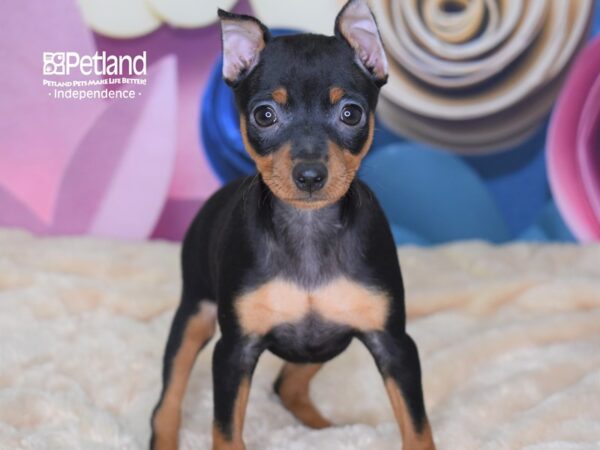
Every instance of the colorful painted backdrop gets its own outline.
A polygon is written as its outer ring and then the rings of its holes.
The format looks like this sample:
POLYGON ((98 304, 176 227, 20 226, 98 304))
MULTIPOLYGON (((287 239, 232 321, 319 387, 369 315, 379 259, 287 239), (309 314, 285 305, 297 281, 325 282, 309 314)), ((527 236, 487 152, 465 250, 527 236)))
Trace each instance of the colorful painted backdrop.
MULTIPOLYGON (((136 0, 25 0, 1 3, 0 52, 3 63, 0 80, 0 226, 24 228, 40 234, 91 234, 135 239, 156 238, 180 239, 195 211, 220 184, 254 170, 242 147, 231 93, 220 79, 220 42, 216 6, 254 14, 280 34, 297 30, 330 34, 341 0, 238 1, 136 0), (135 55, 147 52, 147 85, 139 87, 139 95, 129 100, 78 100, 53 98, 51 87, 43 86, 43 52, 69 52, 85 54, 135 55)), ((453 240, 478 238, 496 242, 515 240, 600 240, 600 37, 600 6, 591 0, 532 2, 523 0, 454 2, 371 0, 390 59, 390 81, 382 91, 375 142, 359 174, 376 191, 389 218, 398 243, 434 244, 453 240)), ((61 81, 78 81, 81 76, 60 76, 61 81)))

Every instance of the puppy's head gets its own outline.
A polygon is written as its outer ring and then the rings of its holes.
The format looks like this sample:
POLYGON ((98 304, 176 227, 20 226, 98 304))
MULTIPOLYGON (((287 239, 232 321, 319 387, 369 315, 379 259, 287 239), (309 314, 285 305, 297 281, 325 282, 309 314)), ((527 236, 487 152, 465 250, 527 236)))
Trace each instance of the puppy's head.
POLYGON ((227 83, 233 88, 240 116, 240 126, 245 146, 270 190, 280 199, 300 208, 319 208, 335 202, 345 194, 371 144, 374 130, 374 112, 380 87, 387 81, 387 61, 374 18, 364 0, 350 0, 339 13, 335 23, 335 36, 304 34, 271 38, 269 30, 254 17, 220 12, 223 46, 223 75, 227 83))

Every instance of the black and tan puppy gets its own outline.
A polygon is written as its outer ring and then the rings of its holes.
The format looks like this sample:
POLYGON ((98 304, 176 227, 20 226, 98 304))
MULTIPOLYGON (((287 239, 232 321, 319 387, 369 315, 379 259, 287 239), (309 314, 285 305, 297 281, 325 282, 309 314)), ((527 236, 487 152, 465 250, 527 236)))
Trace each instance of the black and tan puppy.
POLYGON ((405 331, 404 291, 396 250, 386 218, 369 188, 354 177, 373 140, 374 112, 380 87, 387 81, 387 62, 373 16, 363 0, 350 0, 337 17, 334 37, 304 34, 271 38, 268 29, 254 18, 220 11, 224 56, 223 75, 235 93, 244 143, 260 174, 227 185, 208 200, 188 230, 182 249, 183 293, 169 336, 164 359, 163 390, 152 419, 152 449, 177 449, 182 402, 190 372, 197 354, 213 335, 217 319, 222 333, 213 357, 214 412, 213 449, 244 449, 242 430, 252 375, 261 353, 267 349, 287 361, 274 386, 284 405, 305 425, 319 429, 330 425, 309 399, 309 381, 324 363, 344 351, 354 337, 360 339, 371 352, 382 375, 401 431, 405 449, 434 449, 434 445, 424 406, 419 359, 415 344, 405 331))

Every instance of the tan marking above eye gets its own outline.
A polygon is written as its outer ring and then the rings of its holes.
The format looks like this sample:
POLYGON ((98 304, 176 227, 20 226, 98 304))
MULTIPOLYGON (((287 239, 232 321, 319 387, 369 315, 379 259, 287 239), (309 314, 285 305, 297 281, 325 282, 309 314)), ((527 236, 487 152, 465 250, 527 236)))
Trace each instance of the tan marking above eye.
POLYGON ((279 87, 272 92, 271 95, 274 101, 281 105, 285 105, 287 103, 288 99, 288 95, 287 90, 283 87, 279 87))
POLYGON ((254 290, 239 297, 236 303, 236 309, 241 326, 245 333, 262 335, 266 334, 273 328, 281 324, 299 322, 310 313, 316 313, 328 321, 363 331, 383 329, 387 319, 389 308, 389 296, 344 277, 339 277, 325 285, 309 292, 291 282, 280 279, 274 279, 254 290))
POLYGON ((342 88, 338 87, 331 87, 329 91, 329 99, 332 105, 337 103, 342 99, 345 94, 345 92, 342 88))

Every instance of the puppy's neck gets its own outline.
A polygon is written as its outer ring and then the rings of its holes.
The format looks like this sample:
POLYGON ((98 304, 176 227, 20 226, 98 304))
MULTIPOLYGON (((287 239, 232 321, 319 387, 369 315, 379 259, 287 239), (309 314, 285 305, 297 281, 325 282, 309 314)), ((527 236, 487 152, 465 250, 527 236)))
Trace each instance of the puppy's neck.
POLYGON ((284 279, 289 280, 309 290, 324 284, 341 273, 352 273, 353 265, 361 251, 360 239, 352 225, 356 220, 360 195, 356 191, 349 192, 340 201, 319 209, 300 209, 279 199, 262 183, 255 186, 261 191, 257 204, 258 208, 253 210, 257 215, 261 228, 260 239, 254 242, 256 252, 260 255, 257 270, 267 278, 276 274, 284 279))
POLYGON ((298 208, 273 196, 272 209, 272 219, 275 232, 277 236, 287 240, 292 240, 296 242, 307 242, 322 241, 319 243, 326 244, 327 239, 333 239, 342 231, 343 227, 341 201, 335 203, 318 209, 306 209, 298 208))
POLYGON ((277 272, 286 279, 291 280, 307 289, 314 288, 332 278, 339 270, 337 262, 337 255, 344 231, 342 222, 340 202, 318 209, 299 209, 275 197, 272 202, 270 222, 272 231, 265 236, 265 243, 262 247, 263 259, 273 265, 269 270, 277 272))

